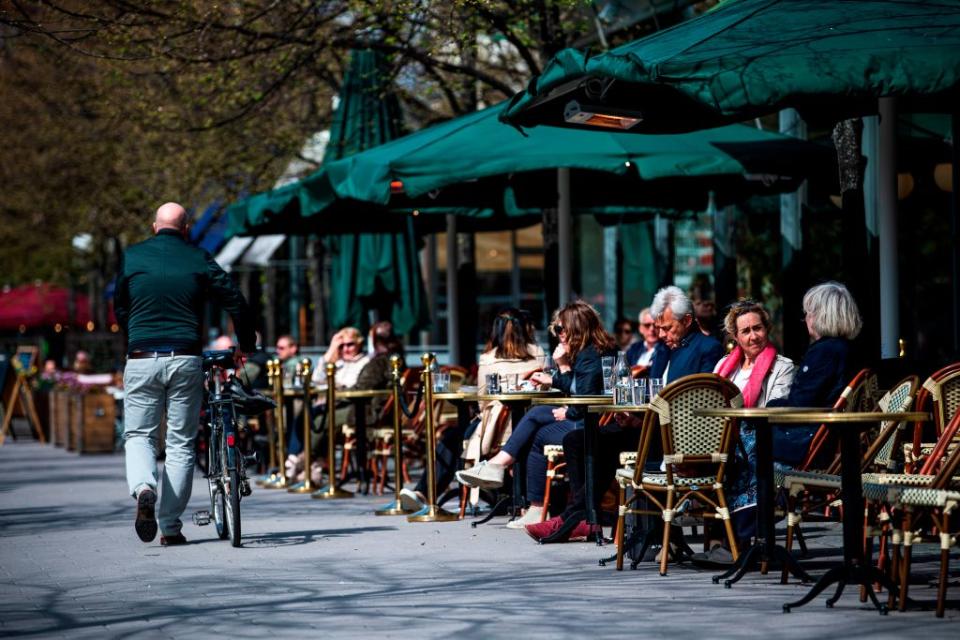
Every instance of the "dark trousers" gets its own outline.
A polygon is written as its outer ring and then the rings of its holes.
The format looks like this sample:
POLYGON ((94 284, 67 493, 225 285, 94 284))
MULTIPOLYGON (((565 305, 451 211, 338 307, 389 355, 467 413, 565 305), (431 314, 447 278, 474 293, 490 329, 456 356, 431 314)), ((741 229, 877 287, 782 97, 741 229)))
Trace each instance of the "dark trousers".
MULTIPOLYGON (((638 444, 641 430, 637 428, 625 428, 614 422, 598 428, 597 449, 594 456, 594 503, 597 507, 614 479, 619 463, 619 455, 621 451, 635 451, 638 444)), ((584 457, 585 441, 583 429, 578 429, 567 434, 563 439, 564 456, 567 464, 567 475, 570 486, 571 499, 562 515, 565 520, 572 517, 583 518, 585 509, 585 478, 584 457)))
POLYGON ((546 485, 546 473, 547 461, 543 453, 544 445, 562 445, 565 436, 577 428, 577 423, 569 420, 557 421, 553 415, 554 406, 543 405, 531 408, 514 428, 512 434, 501 449, 525 465, 526 495, 529 501, 539 503, 543 501, 546 485))

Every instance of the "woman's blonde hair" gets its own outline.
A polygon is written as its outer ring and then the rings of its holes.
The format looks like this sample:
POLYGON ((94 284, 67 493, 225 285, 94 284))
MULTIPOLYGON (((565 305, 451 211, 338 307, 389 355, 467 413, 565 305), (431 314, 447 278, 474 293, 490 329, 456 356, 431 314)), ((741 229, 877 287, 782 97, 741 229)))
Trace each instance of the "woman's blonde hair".
POLYGON ((858 335, 862 327, 862 320, 856 303, 852 295, 844 285, 833 280, 813 287, 806 292, 803 299, 803 309, 805 314, 812 316, 813 329, 822 337, 841 337, 851 340, 858 335))

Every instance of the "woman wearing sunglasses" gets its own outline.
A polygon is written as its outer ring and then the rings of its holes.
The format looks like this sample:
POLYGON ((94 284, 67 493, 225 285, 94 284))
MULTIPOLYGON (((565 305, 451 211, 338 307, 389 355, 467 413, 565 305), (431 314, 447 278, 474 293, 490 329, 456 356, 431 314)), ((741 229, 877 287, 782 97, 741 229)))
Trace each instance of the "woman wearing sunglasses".
MULTIPOLYGON (((527 497, 531 506, 522 517, 508 523, 509 528, 521 529, 542 519, 542 505, 546 483, 546 459, 543 454, 544 445, 561 445, 564 435, 577 428, 582 428, 583 407, 564 407, 543 405, 531 408, 515 428, 500 452, 488 461, 483 461, 471 468, 457 473, 458 482, 470 487, 493 488, 502 486, 505 469, 517 460, 526 461, 527 497)), ((582 301, 575 301, 564 306, 555 313, 550 329, 560 342, 552 355, 558 370, 554 377, 538 371, 530 379, 541 385, 557 388, 566 395, 597 395, 603 393, 601 357, 615 353, 615 339, 603 328, 601 319, 593 307, 582 301)))

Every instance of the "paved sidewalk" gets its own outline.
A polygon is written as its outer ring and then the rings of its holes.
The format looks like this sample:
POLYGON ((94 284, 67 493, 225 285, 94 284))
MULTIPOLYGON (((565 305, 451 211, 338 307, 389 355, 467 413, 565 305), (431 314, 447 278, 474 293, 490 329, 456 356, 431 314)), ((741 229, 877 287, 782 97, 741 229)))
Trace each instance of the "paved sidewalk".
MULTIPOLYGON (((781 603, 802 596, 805 585, 778 585, 778 577, 751 575, 730 590, 712 584, 708 573, 680 566, 661 578, 652 564, 620 573, 596 563, 602 553, 594 544, 536 545, 522 533, 502 528, 503 518, 473 530, 468 523, 412 524, 399 517, 378 517, 371 514, 384 497, 365 497, 329 502, 257 488, 243 503, 243 549, 216 539, 213 527, 195 527, 188 519, 193 510, 206 508, 206 487, 198 476, 183 532, 192 544, 172 549, 139 542, 133 530, 134 501, 126 495, 122 455, 84 457, 21 440, 0 447, 0 636, 192 638, 218 636, 236 638, 325 636, 330 637, 494 637, 512 635, 526 638, 569 637, 768 638, 909 637, 921 632, 925 640, 960 637, 960 612, 949 609, 945 620, 936 620, 929 610, 879 616, 848 592, 832 611, 824 607, 823 598, 791 614, 781 614, 781 603)), ((811 531, 811 547, 840 543, 834 527, 811 531)), ((921 583, 911 595, 932 599, 935 592, 921 583)), ((932 560, 932 546, 921 553, 932 560)), ((934 564, 923 564, 933 576, 934 564)))

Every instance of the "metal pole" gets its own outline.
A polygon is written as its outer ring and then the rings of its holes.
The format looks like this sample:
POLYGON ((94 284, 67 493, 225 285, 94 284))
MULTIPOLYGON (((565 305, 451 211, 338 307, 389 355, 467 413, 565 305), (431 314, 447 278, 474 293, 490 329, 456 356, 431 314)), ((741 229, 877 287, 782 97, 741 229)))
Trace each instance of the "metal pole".
MULTIPOLYGON (((327 454, 328 468, 328 485, 311 494, 313 499, 339 499, 352 497, 354 493, 337 487, 335 455, 336 443, 336 386, 335 382, 336 368, 335 363, 326 363, 325 368, 327 376, 327 387, 326 394, 328 450, 327 454)), ((343 455, 348 455, 345 448, 343 455)))
POLYGON ((877 218, 879 261, 880 341, 881 358, 894 358, 899 356, 899 277, 897 247, 898 243, 897 211, 896 128, 897 113, 895 99, 882 97, 879 101, 880 115, 878 146, 877 218))
POLYGON ((564 305, 571 301, 572 291, 571 283, 572 261, 572 248, 571 229, 572 225, 570 191, 570 168, 559 168, 557 172, 558 184, 558 259, 559 305, 564 305))
POLYGON ((459 363, 461 360, 459 346, 460 342, 459 327, 460 322, 459 313, 459 299, 458 272, 457 221, 455 215, 446 215, 446 285, 447 311, 447 337, 449 357, 449 362, 459 363))
POLYGON ((622 262, 619 253, 619 226, 608 226, 603 229, 604 265, 604 310, 603 319, 607 327, 612 330, 616 321, 622 315, 622 302, 621 297, 622 287, 620 266, 622 262))
POLYGON ((276 404, 275 415, 276 422, 277 440, 278 473, 274 481, 264 483, 264 488, 273 489, 287 489, 287 481, 285 467, 286 460, 285 425, 285 408, 283 388, 283 375, 282 364, 278 357, 269 361, 273 366, 274 373, 273 384, 273 391, 276 404))
POLYGON ((384 505, 375 511, 375 515, 405 515, 411 512, 403 508, 400 496, 403 482, 402 467, 402 455, 401 404, 404 400, 401 391, 400 368, 400 356, 392 355, 390 359, 393 400, 393 433, 395 498, 393 502, 384 505))
POLYGON ((422 376, 426 449, 427 496, 428 505, 425 509, 407 517, 409 522, 428 522, 451 521, 459 519, 458 515, 444 510, 437 505, 435 469, 436 461, 436 435, 433 411, 433 373, 432 368, 436 360, 433 353, 424 353, 421 358, 423 366, 422 376))
MULTIPOLYGON (((268 483, 272 483, 277 481, 278 474, 277 453, 275 448, 276 440, 275 441, 276 432, 274 425, 275 416, 268 420, 264 416, 264 421, 267 426, 267 440, 268 456, 267 475, 257 480, 256 484, 260 486, 264 486, 268 483)), ((273 390, 275 388, 275 379, 278 372, 273 359, 267 361, 266 365, 268 382, 273 390)), ((280 473, 284 472, 282 468, 278 472, 280 473)))
POLYGON ((952 114, 951 123, 952 155, 952 191, 951 195, 952 213, 951 219, 952 251, 952 290, 953 328, 952 333, 954 358, 960 357, 960 111, 956 111, 952 114))
POLYGON ((312 463, 311 456, 312 451, 311 436, 310 393, 312 365, 309 358, 303 358, 300 362, 300 367, 303 391, 303 435, 304 481, 293 485, 287 491, 291 493, 311 493, 315 490, 311 478, 311 467, 312 463))

